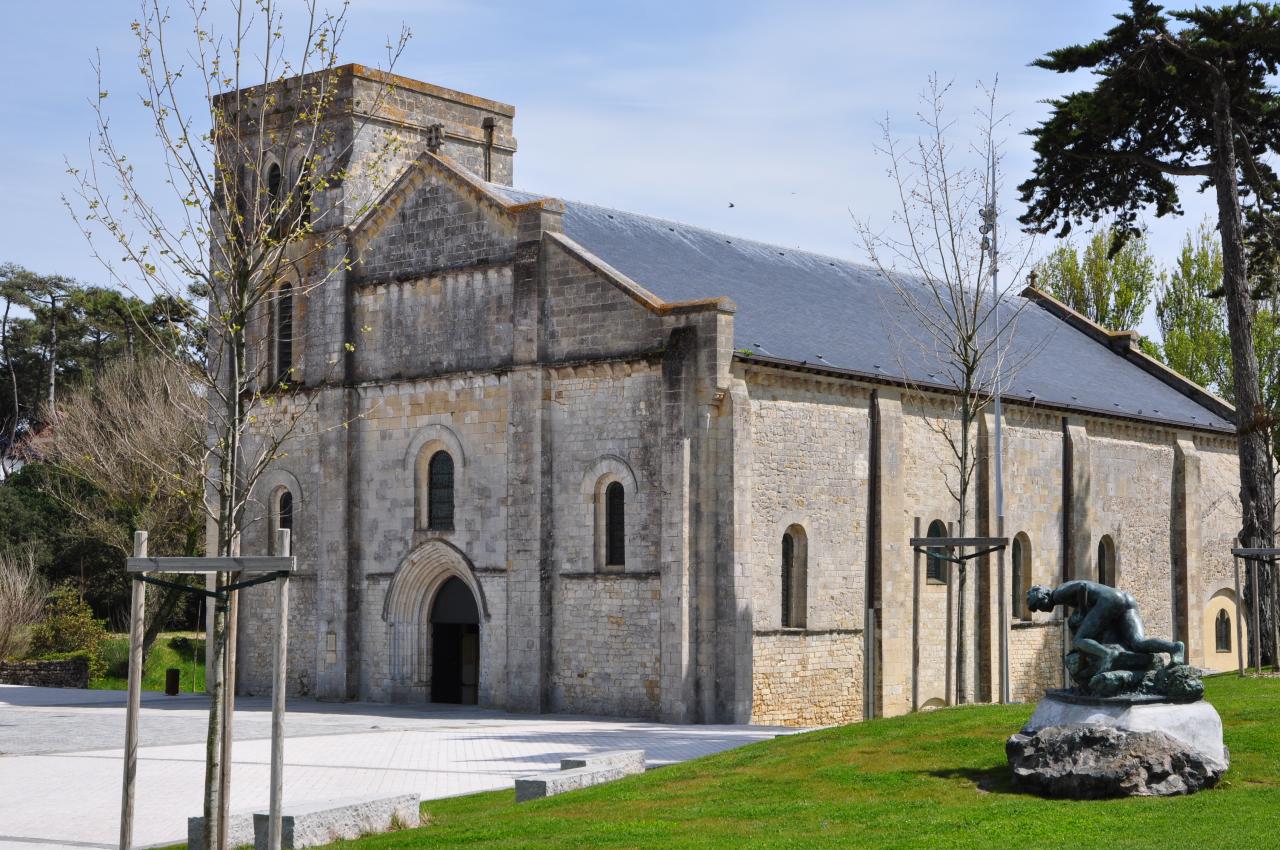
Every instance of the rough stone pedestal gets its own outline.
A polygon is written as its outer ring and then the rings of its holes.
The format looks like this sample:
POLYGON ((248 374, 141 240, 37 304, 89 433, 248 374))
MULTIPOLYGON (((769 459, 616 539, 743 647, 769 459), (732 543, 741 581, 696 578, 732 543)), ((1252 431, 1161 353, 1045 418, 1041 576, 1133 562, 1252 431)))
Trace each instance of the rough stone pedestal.
POLYGON ((1203 700, 1178 704, 1146 698, 1097 698, 1052 691, 1038 705, 1036 711, 1021 731, 1008 739, 1006 751, 1016 784, 1049 796, 1085 799, 1121 796, 1159 796, 1190 793, 1215 784, 1228 767, 1230 757, 1223 743, 1221 719, 1211 705, 1203 700))

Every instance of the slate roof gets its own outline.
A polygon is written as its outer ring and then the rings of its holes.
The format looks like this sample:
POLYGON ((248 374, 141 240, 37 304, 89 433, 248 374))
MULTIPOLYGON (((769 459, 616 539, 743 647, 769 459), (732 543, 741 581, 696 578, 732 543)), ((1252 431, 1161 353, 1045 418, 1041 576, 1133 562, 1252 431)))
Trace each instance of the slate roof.
MULTIPOLYGON (((643 287, 668 302, 727 296, 736 303, 734 347, 818 368, 831 367, 885 380, 944 386, 930 336, 890 283, 873 268, 844 260, 734 237, 671 221, 565 200, 564 234, 643 287)), ((1233 431, 1227 420, 1032 301, 1010 295, 1010 309, 1021 308, 1006 356, 1012 377, 1005 382, 1004 398, 1203 429, 1233 431)), ((550 197, 489 183, 491 191, 517 204, 550 197)))

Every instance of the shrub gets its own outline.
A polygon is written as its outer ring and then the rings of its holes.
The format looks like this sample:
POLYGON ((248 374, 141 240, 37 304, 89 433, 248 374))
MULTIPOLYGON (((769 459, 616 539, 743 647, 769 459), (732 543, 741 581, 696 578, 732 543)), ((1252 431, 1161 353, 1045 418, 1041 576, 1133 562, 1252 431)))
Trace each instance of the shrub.
POLYGON ((26 628, 38 621, 47 593, 47 586, 37 570, 33 550, 26 549, 15 551, 0 550, 0 660, 12 655, 21 655, 27 637, 26 628))
POLYGON ((103 655, 103 647, 108 635, 102 622, 94 618, 91 609, 73 586, 61 585, 51 593, 45 607, 44 619, 30 630, 31 653, 38 657, 62 656, 71 653, 85 653, 90 663, 90 677, 95 678, 104 674, 106 665, 103 655))

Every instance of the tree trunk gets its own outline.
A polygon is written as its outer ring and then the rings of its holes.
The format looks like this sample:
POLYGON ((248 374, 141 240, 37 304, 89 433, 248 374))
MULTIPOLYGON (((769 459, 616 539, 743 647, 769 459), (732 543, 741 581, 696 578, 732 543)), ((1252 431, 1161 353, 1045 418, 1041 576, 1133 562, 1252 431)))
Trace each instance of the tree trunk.
MULTIPOLYGON (((1273 546, 1274 483, 1270 475, 1265 411, 1260 395, 1258 368, 1253 336, 1254 314, 1248 286, 1233 125, 1230 109, 1230 93, 1225 80, 1219 79, 1215 93, 1214 130, 1216 169, 1214 177, 1223 260, 1224 286, 1233 368, 1242 519, 1241 542, 1244 547, 1259 548, 1273 546)), ((1259 602, 1268 598, 1269 569, 1257 570, 1257 581, 1247 581, 1242 608, 1248 621, 1252 619, 1252 599, 1259 593, 1259 602)), ((1264 658, 1274 658, 1272 612, 1268 605, 1259 605, 1261 623, 1249 623, 1260 637, 1264 658)))
POLYGON ((50 294, 50 334, 47 401, 49 413, 52 414, 55 408, 56 388, 56 378, 57 344, 58 340, 57 333, 56 295, 50 294))

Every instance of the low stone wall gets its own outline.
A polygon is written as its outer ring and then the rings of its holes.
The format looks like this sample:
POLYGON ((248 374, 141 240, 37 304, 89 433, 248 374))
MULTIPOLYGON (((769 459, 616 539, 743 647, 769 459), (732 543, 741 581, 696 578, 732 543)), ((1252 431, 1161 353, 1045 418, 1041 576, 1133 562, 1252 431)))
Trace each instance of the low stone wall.
POLYGON ((87 689, 89 677, 88 662, 82 658, 65 660, 0 661, 0 684, 87 689))
POLYGON ((860 721, 863 716, 862 685, 862 638, 860 629, 850 630, 757 632, 754 637, 752 723, 793 726, 821 726, 860 721))

